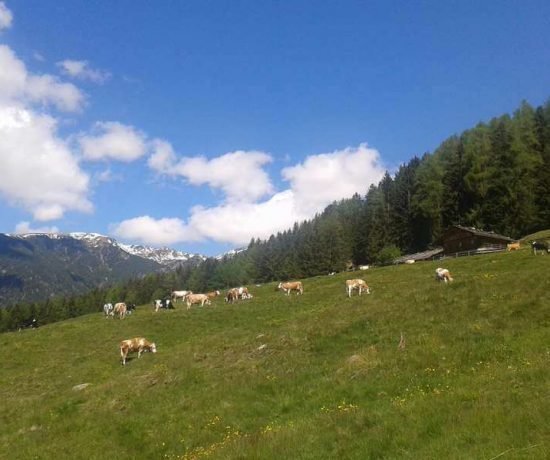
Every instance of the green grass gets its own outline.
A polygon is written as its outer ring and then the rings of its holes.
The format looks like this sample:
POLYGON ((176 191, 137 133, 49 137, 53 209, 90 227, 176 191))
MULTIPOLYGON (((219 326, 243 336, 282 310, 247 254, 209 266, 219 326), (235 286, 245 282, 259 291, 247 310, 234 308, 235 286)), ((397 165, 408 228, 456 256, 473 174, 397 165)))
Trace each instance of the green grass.
POLYGON ((550 256, 532 256, 529 251, 496 254, 372 269, 366 272, 304 279, 304 296, 287 298, 270 284, 251 288, 254 299, 229 306, 217 299, 211 307, 155 312, 145 306, 123 321, 105 319, 99 313, 19 333, 0 334, 0 459, 125 459, 129 458, 174 459, 208 458, 223 459, 448 459, 541 459, 550 457, 550 281, 550 256), (120 365, 118 341, 140 335, 157 342, 158 352, 129 360, 125 368, 120 365), (372 290, 372 295, 345 297, 344 279, 364 276, 372 290), (448 285, 433 280, 436 266, 449 267, 456 281, 448 285), (398 349, 401 332, 406 340, 405 349, 398 349), (90 385, 80 390, 72 388, 85 382, 90 385))

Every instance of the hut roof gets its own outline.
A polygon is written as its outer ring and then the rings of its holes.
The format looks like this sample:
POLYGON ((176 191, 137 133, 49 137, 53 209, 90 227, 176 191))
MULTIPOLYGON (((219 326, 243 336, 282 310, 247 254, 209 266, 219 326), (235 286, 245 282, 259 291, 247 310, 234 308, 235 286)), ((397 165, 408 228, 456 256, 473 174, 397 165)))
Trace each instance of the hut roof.
POLYGON ((480 230, 473 227, 468 227, 456 225, 449 229, 446 233, 453 229, 457 229, 465 231, 477 236, 486 237, 494 239, 497 239, 509 242, 516 241, 509 237, 495 233, 496 232, 480 230))

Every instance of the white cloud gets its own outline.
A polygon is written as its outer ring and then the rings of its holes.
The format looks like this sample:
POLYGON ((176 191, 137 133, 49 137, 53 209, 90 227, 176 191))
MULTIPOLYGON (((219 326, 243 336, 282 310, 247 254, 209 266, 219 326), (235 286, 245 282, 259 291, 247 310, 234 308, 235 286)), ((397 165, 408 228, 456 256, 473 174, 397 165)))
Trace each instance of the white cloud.
POLYGON ((65 60, 57 63, 58 67, 60 67, 63 74, 75 78, 83 80, 88 80, 100 84, 106 82, 110 77, 110 73, 102 70, 92 68, 86 60, 65 60))
POLYGON ((145 154, 147 150, 146 135, 137 130, 133 127, 116 122, 97 122, 91 135, 81 135, 78 139, 83 156, 86 160, 95 161, 110 159, 126 162, 130 162, 139 158, 145 154))
POLYGON ((266 195, 272 193, 274 189, 269 177, 262 167, 272 161, 271 155, 258 151, 240 151, 230 152, 212 159, 208 159, 202 156, 194 157, 184 157, 178 160, 169 144, 163 143, 149 159, 149 166, 158 172, 169 175, 184 177, 191 185, 206 185, 223 191, 228 201, 253 202, 266 195))
POLYGON ((0 103, 11 104, 15 103, 53 105, 59 110, 68 111, 79 111, 85 103, 85 98, 82 92, 72 84, 59 81, 56 77, 49 75, 33 75, 28 72, 23 62, 17 58, 11 49, 5 45, 0 45, 0 103))
POLYGON ((197 241, 201 238, 192 231, 181 219, 175 218, 165 218, 157 220, 148 216, 141 216, 135 218, 129 219, 117 224, 112 225, 111 231, 118 237, 126 240, 139 241, 154 245, 168 245, 180 241, 197 241))
POLYGON ((10 28, 13 20, 13 15, 9 9, 7 7, 4 2, 0 2, 0 30, 10 28))
POLYGON ((247 244, 252 237, 266 238, 275 232, 284 230, 292 226, 294 222, 306 219, 308 216, 296 214, 293 204, 293 195, 291 191, 286 191, 275 195, 270 199, 262 203, 230 203, 218 207, 208 208, 198 206, 192 209, 189 222, 185 223, 182 219, 174 218, 155 219, 149 216, 143 216, 126 220, 112 226, 111 230, 118 238, 154 245, 168 245, 183 242, 189 242, 200 241, 208 239, 219 242, 225 242, 240 246, 247 244))
POLYGON ((156 138, 152 143, 153 153, 148 160, 148 166, 152 169, 160 173, 169 175, 174 174, 173 168, 176 162, 176 155, 170 143, 156 138))
MULTIPOLYGON (((385 171, 381 164, 378 152, 362 144, 356 148, 348 148, 330 153, 310 156, 301 164, 283 169, 283 177, 290 182, 290 189, 275 194, 268 199, 260 202, 228 201, 218 206, 207 208, 199 206, 192 209, 188 222, 174 218, 156 220, 148 216, 128 220, 112 227, 117 236, 153 245, 160 240, 165 244, 170 244, 208 239, 240 246, 245 245, 253 238, 267 238, 274 233, 291 228, 293 224, 313 217, 333 201, 351 197, 355 193, 365 194, 371 184, 379 182, 385 171)), ((171 155, 167 155, 162 162, 158 157, 158 164, 165 166, 171 155)), ((204 166, 204 160, 200 158, 195 163, 204 166)), ((171 167, 180 168, 181 163, 171 167)))
POLYGON ((49 227, 42 227, 32 228, 28 221, 23 221, 16 225, 14 233, 17 234, 40 233, 59 233, 59 229, 55 226, 49 227))
POLYGON ((379 182, 385 171, 380 162, 379 152, 363 143, 356 148, 349 147, 345 149, 333 152, 310 156, 301 164, 283 169, 282 174, 283 178, 290 182, 290 186, 295 195, 295 204, 301 212, 312 215, 321 210, 333 201, 351 197, 356 192, 364 195, 367 191, 370 184, 379 182))
POLYGON ((63 216, 65 212, 72 210, 87 212, 92 211, 92 205, 88 199, 89 176, 81 170, 78 163, 66 144, 56 133, 56 121, 52 118, 15 106, 4 106, 0 103, 0 195, 13 205, 23 207, 33 214, 34 219, 42 221, 57 219, 63 216))

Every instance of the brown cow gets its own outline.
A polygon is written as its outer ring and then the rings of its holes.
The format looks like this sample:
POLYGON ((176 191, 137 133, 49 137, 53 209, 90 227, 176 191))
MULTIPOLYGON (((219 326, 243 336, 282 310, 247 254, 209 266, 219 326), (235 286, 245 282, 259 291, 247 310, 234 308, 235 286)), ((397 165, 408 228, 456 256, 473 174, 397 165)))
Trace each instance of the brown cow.
POLYGON ((137 337, 132 339, 124 340, 120 343, 120 350, 122 361, 122 365, 125 365, 127 356, 129 352, 138 352, 138 358, 140 358, 142 352, 147 351, 154 353, 156 353, 156 345, 141 337, 137 337))
POLYGON ((211 300, 220 295, 220 291, 218 290, 209 292, 206 294, 209 299, 211 300))
POLYGON ((119 302, 114 305, 113 312, 114 315, 118 315, 119 319, 124 319, 127 313, 127 305, 123 302, 119 302))
POLYGON ((279 283, 278 288, 278 289, 283 290, 286 294, 288 296, 290 295, 291 291, 296 291, 297 295, 299 294, 302 295, 303 293, 303 287, 302 282, 298 281, 296 282, 287 282, 283 283, 283 282, 279 283))
POLYGON ((187 310, 191 308, 191 305, 200 303, 200 306, 203 307, 205 303, 206 304, 210 306, 211 302, 206 294, 190 294, 185 297, 185 298, 187 306, 187 310))
POLYGON ((519 250, 520 248, 520 243, 518 242, 513 242, 515 243, 511 243, 507 244, 507 251, 512 251, 519 250))
POLYGON ((238 289, 236 288, 232 288, 228 290, 226 295, 225 298, 225 302, 232 303, 234 303, 239 298, 238 289))

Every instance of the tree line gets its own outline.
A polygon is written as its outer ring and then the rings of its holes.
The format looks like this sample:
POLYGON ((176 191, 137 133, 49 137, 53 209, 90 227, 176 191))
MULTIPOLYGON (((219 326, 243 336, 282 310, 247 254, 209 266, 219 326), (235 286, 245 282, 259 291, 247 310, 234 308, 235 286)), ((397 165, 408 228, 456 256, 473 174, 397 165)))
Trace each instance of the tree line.
POLYGON ((434 152, 416 156, 398 168, 393 176, 388 171, 377 185, 371 185, 365 193, 333 203, 312 219, 294 224, 292 228, 271 236, 267 240, 253 239, 245 250, 220 260, 211 258, 194 268, 180 268, 170 273, 150 275, 103 289, 96 289, 77 297, 51 299, 43 303, 23 304, 0 310, 0 331, 12 330, 30 318, 37 318, 42 324, 101 310, 104 302, 124 301, 142 305, 158 298, 166 298, 173 289, 188 289, 198 292, 247 284, 308 277, 345 270, 350 264, 385 263, 402 254, 414 253, 438 245, 444 229, 456 224, 492 231, 515 238, 550 227, 550 100, 536 109, 524 101, 512 115, 506 114, 446 139, 434 152))

